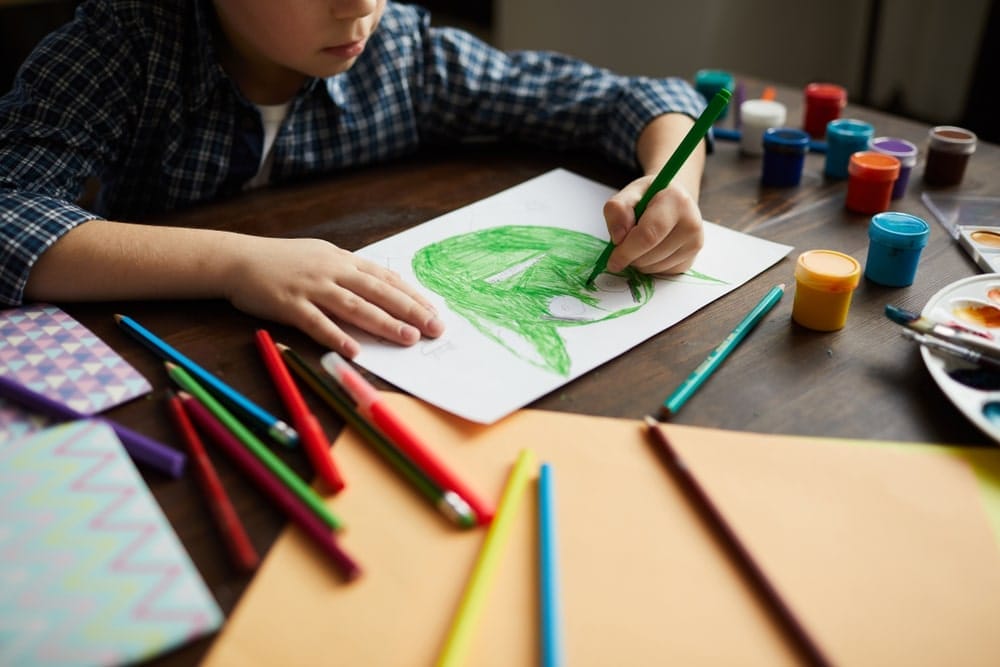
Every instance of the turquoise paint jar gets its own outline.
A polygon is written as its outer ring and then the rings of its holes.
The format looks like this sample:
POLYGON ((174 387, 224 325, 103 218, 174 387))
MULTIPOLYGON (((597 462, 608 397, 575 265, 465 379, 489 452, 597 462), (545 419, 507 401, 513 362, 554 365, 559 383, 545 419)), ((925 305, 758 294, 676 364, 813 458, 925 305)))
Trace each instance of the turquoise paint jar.
POLYGON ((848 167, 851 155, 856 152, 867 150, 870 142, 874 135, 874 127, 870 124, 863 121, 852 119, 839 119, 831 121, 828 125, 826 133, 827 149, 824 173, 829 178, 843 180, 848 178, 848 167))
POLYGON ((930 231, 928 223, 919 217, 904 212, 888 211, 873 216, 870 221, 868 233, 870 239, 864 275, 868 280, 881 285, 893 287, 901 287, 911 285, 914 281, 921 252, 927 243, 930 231))
MULTIPOLYGON (((706 101, 711 100, 718 91, 723 88, 733 93, 735 85, 735 78, 733 74, 727 71, 715 69, 703 69, 696 72, 694 84, 695 89, 704 97, 706 101)), ((730 105, 726 105, 718 117, 716 122, 726 117, 730 105)))

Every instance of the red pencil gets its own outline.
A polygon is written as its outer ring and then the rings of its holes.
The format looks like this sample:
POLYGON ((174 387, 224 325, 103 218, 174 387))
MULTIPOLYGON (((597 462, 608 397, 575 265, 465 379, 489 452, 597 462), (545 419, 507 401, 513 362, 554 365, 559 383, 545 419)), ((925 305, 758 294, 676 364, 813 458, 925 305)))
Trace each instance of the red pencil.
POLYGON ((345 484, 334 464, 330 451, 330 444, 318 420, 309 410, 274 342, 266 330, 260 328, 256 333, 256 342, 261 355, 274 384, 291 417, 295 429, 316 472, 330 487, 335 494, 342 490, 345 484))
POLYGON ((198 482, 207 500, 213 517, 219 527, 228 550, 236 566, 243 572, 252 572, 257 568, 260 559, 243 526, 205 450, 201 440, 184 410, 178 397, 172 393, 168 397, 168 404, 169 411, 192 457, 198 482))
POLYGON ((190 395, 182 392, 179 396, 186 412, 197 425, 237 463, 256 485, 268 495, 306 534, 323 552, 329 556, 344 578, 351 581, 361 575, 361 569, 353 559, 343 551, 325 524, 311 511, 254 456, 247 448, 198 401, 190 395))
POLYGON ((375 426, 433 480, 440 486, 457 494, 473 509, 481 525, 489 524, 493 516, 493 509, 477 497, 462 481, 434 456, 430 449, 383 403, 377 390, 335 352, 328 352, 321 359, 322 366, 344 389, 358 405, 358 410, 373 422, 375 426))

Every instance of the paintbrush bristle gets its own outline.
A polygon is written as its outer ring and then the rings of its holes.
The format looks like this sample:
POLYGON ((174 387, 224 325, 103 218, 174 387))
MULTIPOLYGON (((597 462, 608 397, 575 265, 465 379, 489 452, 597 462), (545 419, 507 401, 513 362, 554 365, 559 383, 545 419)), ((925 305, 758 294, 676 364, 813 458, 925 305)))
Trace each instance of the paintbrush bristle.
POLYGON ((923 317, 918 313, 911 311, 889 304, 885 305, 885 314, 888 318, 897 323, 903 325, 907 325, 923 317))

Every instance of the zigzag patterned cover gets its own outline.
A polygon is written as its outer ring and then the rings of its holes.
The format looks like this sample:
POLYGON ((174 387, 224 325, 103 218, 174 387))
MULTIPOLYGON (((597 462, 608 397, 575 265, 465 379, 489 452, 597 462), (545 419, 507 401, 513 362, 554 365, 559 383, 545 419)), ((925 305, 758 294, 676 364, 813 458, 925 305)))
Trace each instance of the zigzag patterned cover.
MULTIPOLYGON (((152 391, 149 382, 96 335, 55 305, 32 304, 22 307, 0 311, 0 375, 11 378, 28 387, 85 415, 92 415, 152 391)), ((18 406, 0 399, 0 442, 33 432, 45 425, 46 421, 34 419, 18 406)))
POLYGON ((0 666, 50 666, 115 665, 143 660, 218 629, 224 617, 179 540, 112 430, 98 421, 86 420, 61 425, 0 445, 0 666))

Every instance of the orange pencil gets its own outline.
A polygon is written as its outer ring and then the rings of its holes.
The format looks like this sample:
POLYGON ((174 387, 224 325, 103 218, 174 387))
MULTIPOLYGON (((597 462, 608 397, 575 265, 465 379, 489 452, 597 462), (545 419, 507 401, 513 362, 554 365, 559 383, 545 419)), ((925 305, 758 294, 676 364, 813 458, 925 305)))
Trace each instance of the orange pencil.
POLYGON ((264 362, 280 396, 288 411, 305 450, 316 472, 336 494, 346 485, 334 464, 330 451, 330 444, 317 418, 309 410, 274 342, 266 330, 258 329, 255 336, 256 342, 264 362))
POLYGON ((243 572, 249 573, 255 570, 259 563, 259 556, 252 544, 211 462, 206 453, 202 442, 182 406, 181 399, 171 392, 168 398, 168 407, 172 417, 185 442, 193 460, 198 482, 208 502, 212 515, 220 529, 231 557, 238 568, 243 572))

